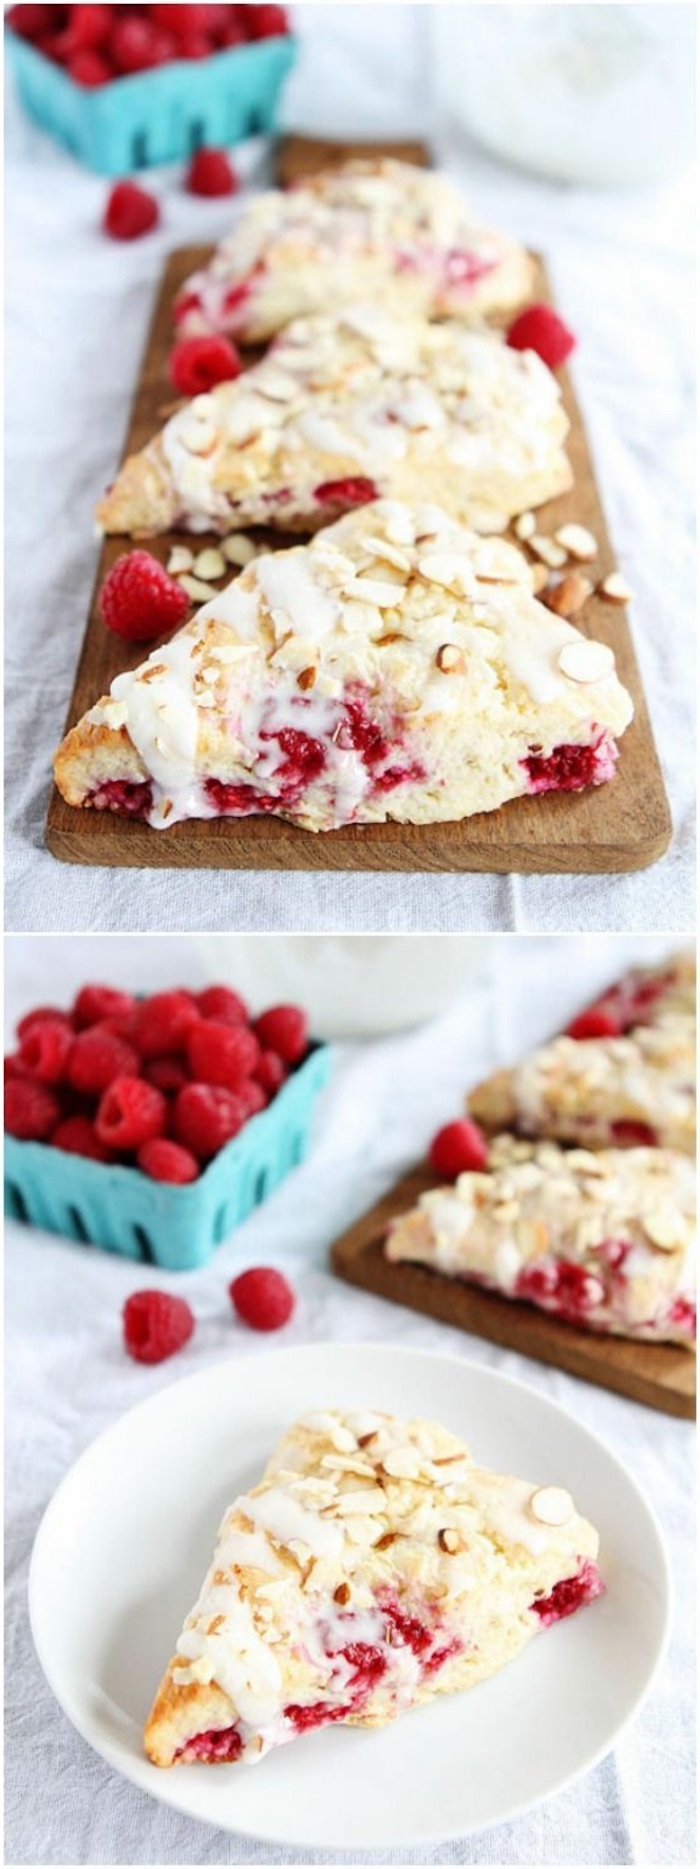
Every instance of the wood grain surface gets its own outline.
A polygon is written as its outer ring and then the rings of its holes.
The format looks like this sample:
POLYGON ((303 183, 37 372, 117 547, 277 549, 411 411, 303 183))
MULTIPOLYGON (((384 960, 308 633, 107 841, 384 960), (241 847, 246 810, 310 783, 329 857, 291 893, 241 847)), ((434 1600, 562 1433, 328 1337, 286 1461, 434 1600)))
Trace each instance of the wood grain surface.
MULTIPOLYGON (((122 867, 526 873, 619 872, 643 868, 663 855, 672 835, 669 811, 625 611, 592 597, 577 623, 584 632, 612 645, 619 673, 635 701, 635 720, 622 739, 619 768, 613 782, 579 794, 554 793, 512 801, 499 810, 462 821, 428 826, 386 825, 356 826, 316 835, 269 816, 184 822, 162 832, 110 813, 69 807, 53 787, 46 824, 46 845, 55 857, 72 863, 122 867)), ((192 247, 173 252, 166 265, 137 387, 124 453, 139 450, 178 404, 167 377, 167 360, 173 339, 172 301, 184 278, 209 257, 210 248, 192 247)), ((65 730, 108 690, 113 676, 143 659, 144 648, 129 647, 103 626, 96 597, 108 570, 129 545, 126 539, 104 541, 65 730)), ((575 475, 574 490, 538 510, 539 529, 546 533, 573 519, 591 528, 601 547, 594 574, 602 576, 615 565, 580 414, 568 375, 562 371, 562 389, 572 429, 567 444, 575 475)), ((165 562, 174 542, 192 543, 190 534, 175 531, 148 542, 148 548, 165 562)), ((330 145, 292 139, 314 153, 313 167, 330 145)), ((295 542, 269 532, 257 535, 273 547, 295 542)), ((548 296, 547 278, 541 266, 536 295, 548 296)), ((201 535, 197 546, 210 543, 210 535, 201 535)))
POLYGON ((477 1336, 563 1370, 572 1375, 671 1415, 692 1419, 695 1413, 696 1357, 676 1346, 647 1344, 578 1329, 530 1306, 477 1288, 418 1265, 390 1263, 383 1254, 383 1239, 389 1220, 413 1206, 421 1193, 435 1185, 435 1171, 425 1162, 404 1176, 379 1203, 357 1220, 331 1248, 332 1269, 347 1282, 477 1336))

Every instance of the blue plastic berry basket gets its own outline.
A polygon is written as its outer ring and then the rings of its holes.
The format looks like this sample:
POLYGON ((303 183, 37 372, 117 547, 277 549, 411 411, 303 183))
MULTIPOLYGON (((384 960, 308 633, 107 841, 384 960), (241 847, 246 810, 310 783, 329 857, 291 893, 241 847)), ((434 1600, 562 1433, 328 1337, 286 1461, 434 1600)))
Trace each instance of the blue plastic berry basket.
POLYGON ((30 117, 88 167, 103 175, 122 176, 147 166, 186 159, 196 147, 230 145, 255 134, 270 132, 275 126, 280 87, 298 52, 293 35, 283 35, 218 52, 204 60, 177 61, 90 89, 79 86, 64 71, 9 29, 7 39, 11 62, 22 101, 30 117))
POLYGON ((5 1211, 10 1217, 172 1272, 197 1269, 207 1262, 218 1245, 274 1190, 307 1153, 314 1102, 330 1073, 330 1048, 316 1043, 265 1110, 252 1118, 241 1133, 214 1158, 197 1181, 185 1186, 157 1183, 133 1167, 105 1165, 40 1143, 21 1141, 5 1134, 5 1211))

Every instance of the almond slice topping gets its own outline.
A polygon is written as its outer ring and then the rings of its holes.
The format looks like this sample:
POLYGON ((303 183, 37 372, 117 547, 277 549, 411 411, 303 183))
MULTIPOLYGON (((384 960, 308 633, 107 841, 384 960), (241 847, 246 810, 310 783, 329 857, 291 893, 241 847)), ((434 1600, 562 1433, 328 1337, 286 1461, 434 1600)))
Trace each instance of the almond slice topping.
POLYGON ((548 589, 543 599, 549 609, 561 616, 566 617, 574 615, 581 609, 593 590, 592 582, 575 570, 565 575, 548 589))
POLYGON ((462 650, 457 645, 446 643, 439 648, 436 655, 436 663, 441 672, 451 674, 466 674, 466 660, 462 650))
POLYGON ((569 557, 581 562, 586 562, 595 558, 598 551, 598 543, 594 535, 586 528, 576 523, 570 523, 559 528, 554 535, 554 539, 566 552, 569 557))
POLYGON ((554 1527, 562 1526, 570 1521, 574 1511, 573 1500, 566 1489, 554 1486, 536 1489, 531 1498, 529 1504, 532 1515, 543 1524, 554 1527))
POLYGON ((606 645, 595 641, 583 640, 566 644, 559 656, 559 667, 565 676, 579 683, 588 683, 603 680, 613 672, 615 664, 614 652, 606 645))
POLYGON ((609 574, 598 586, 598 594, 606 600, 613 603, 623 605, 628 603, 632 600, 633 592, 626 580, 618 571, 609 574))

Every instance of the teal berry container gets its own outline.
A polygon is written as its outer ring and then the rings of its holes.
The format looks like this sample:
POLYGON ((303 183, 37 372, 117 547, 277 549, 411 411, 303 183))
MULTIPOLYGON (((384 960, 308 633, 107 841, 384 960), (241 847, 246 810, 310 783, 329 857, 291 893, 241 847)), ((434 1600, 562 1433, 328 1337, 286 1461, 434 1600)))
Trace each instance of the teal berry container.
POLYGON ((67 148, 84 165, 104 176, 123 176, 148 166, 184 160, 199 146, 226 146, 274 129, 280 88, 298 53, 295 39, 287 34, 218 52, 204 60, 180 60, 90 89, 77 85, 65 72, 10 29, 6 35, 12 68, 24 107, 32 119, 67 148))
POLYGON ((330 1076, 330 1051, 326 1045, 313 1044, 305 1059, 293 1070, 275 1097, 207 1166, 197 1181, 181 1186, 156 1182, 133 1167, 100 1163, 41 1143, 22 1141, 5 1134, 5 1212, 9 1217, 171 1272, 195 1270, 207 1263, 214 1251, 307 1155, 315 1099, 330 1076))

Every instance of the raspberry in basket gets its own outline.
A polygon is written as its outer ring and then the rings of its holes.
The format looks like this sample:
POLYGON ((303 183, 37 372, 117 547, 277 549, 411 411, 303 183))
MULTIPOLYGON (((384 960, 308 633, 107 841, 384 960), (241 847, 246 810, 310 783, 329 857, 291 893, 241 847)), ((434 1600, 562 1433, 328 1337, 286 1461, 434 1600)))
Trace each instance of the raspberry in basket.
POLYGON ((134 1045, 141 1055, 147 1058, 161 1057, 184 1050, 187 1035, 192 1026, 198 1022, 197 1008, 192 997, 185 991, 176 989, 153 995, 138 1005, 134 1025, 134 1045))
POLYGON ((119 557, 107 576, 100 592, 100 609, 104 623, 116 633, 129 641, 149 641, 174 630, 183 622, 189 608, 189 600, 186 593, 157 560, 145 550, 138 549, 119 557))
POLYGON ((46 1141, 55 1127, 59 1116, 59 1106, 53 1092, 45 1085, 33 1079, 24 1077, 13 1077, 5 1085, 4 1126, 7 1132, 21 1140, 46 1141))
POLYGON ((273 1267, 253 1267, 235 1278, 229 1287, 232 1304, 239 1317, 253 1329, 267 1331, 279 1328, 288 1322, 295 1308, 295 1296, 286 1278, 273 1267))
POLYGON ((66 1063, 74 1041, 70 1029, 63 1020, 46 1020, 31 1025, 21 1039, 19 1047, 19 1058, 22 1066, 28 1075, 46 1083, 59 1082, 64 1074, 66 1063))
POLYGON ((308 1046, 308 1022, 306 1014, 301 1008, 291 1005, 280 1005, 267 1010, 255 1021, 254 1030, 262 1048, 272 1050, 288 1065, 298 1063, 303 1056, 308 1046))
POLYGON ((215 1020, 223 1024, 244 1025, 248 1023, 248 1013, 246 1005, 239 995, 227 986, 213 985, 196 995, 196 1002, 200 1015, 204 1019, 215 1020))
POLYGON ((157 1088, 136 1077, 124 1076, 115 1078, 105 1091, 99 1104, 95 1125, 98 1139, 108 1147, 120 1152, 134 1150, 151 1138, 163 1134, 167 1124, 167 1100, 157 1088))
POLYGON ((229 1026, 210 1020, 202 1020, 193 1026, 187 1037, 186 1050, 192 1078, 205 1084, 220 1085, 235 1091, 254 1071, 260 1056, 260 1047, 254 1034, 245 1026, 229 1026))
MULTIPOLYGON (((139 1061, 133 1047, 113 1032, 100 1025, 94 1025, 79 1033, 73 1041, 68 1055, 66 1071, 67 1080, 73 1088, 84 1093, 94 1095, 101 1094, 116 1077, 138 1077, 139 1061)), ((46 1031, 45 1026, 38 1031, 46 1031)))
POLYGON ((163 1137, 158 1137, 144 1143, 138 1150, 137 1163, 141 1171, 157 1181, 180 1185, 186 1184, 197 1178, 200 1171, 199 1164, 192 1153, 181 1145, 163 1137))
POLYGON ((158 203, 152 195, 131 181, 120 181, 115 184, 109 195, 103 218, 103 229, 112 238, 120 240, 131 240, 151 231, 160 222, 160 212, 158 203))
POLYGON ((157 1290, 144 1290, 133 1294, 127 1300, 123 1309, 123 1332, 125 1348, 135 1360, 148 1364, 159 1363, 180 1350, 194 1334, 195 1318, 186 1301, 157 1290))
POLYGON ((235 379, 240 373, 242 367, 239 355, 233 344, 223 336, 205 335, 182 339, 174 345, 169 358, 169 375, 174 386, 183 396, 194 397, 208 391, 221 382, 235 379))
POLYGON ((207 1161, 219 1152, 243 1127, 248 1113, 244 1102, 231 1091, 221 1086, 190 1083, 186 1085, 177 1096, 174 1112, 174 1130, 178 1140, 201 1161, 207 1161))
POLYGON ((137 1002, 133 995, 101 984, 86 984, 79 992, 74 1003, 72 1017, 79 1030, 105 1020, 121 1019, 133 1013, 137 1002))
POLYGON ((197 195, 208 197, 226 196, 234 193, 239 188, 238 178, 225 150, 210 148, 200 148, 194 155, 185 179, 185 186, 188 191, 197 195))
POLYGON ((76 1114, 64 1118, 53 1132, 51 1139, 52 1147, 60 1148, 65 1152, 75 1154, 104 1163, 113 1160, 111 1151, 102 1144, 97 1136, 94 1124, 86 1115, 76 1114))

